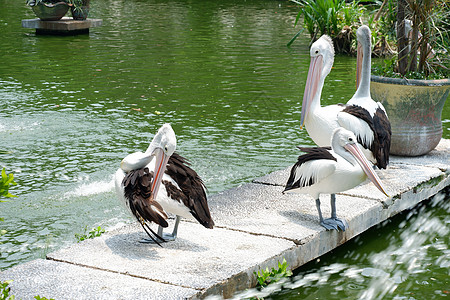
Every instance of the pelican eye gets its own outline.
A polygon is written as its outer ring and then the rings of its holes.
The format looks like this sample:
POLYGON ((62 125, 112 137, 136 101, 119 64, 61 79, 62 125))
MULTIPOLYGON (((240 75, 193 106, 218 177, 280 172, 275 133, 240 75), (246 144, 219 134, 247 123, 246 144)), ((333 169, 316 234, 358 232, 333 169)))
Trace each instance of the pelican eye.
POLYGON ((164 147, 164 151, 167 152, 168 152, 168 146, 166 144, 164 147))
POLYGON ((315 54, 318 54, 319 52, 319 50, 317 50, 316 49, 315 54))
POLYGON ((353 140, 353 138, 350 137, 349 140, 351 143, 353 140))

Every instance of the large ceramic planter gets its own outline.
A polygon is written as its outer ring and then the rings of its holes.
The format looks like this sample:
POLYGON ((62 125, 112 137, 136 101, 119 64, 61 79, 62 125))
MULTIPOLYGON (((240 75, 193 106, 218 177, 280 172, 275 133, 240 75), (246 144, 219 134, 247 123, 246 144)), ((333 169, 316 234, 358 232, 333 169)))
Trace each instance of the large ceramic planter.
POLYGON ((450 88, 450 79, 434 80, 411 80, 396 78, 381 77, 371 75, 371 95, 374 100, 382 103, 385 108, 392 127, 392 135, 390 153, 394 155, 407 156, 419 156, 427 153, 437 146, 442 136, 442 130, 441 115, 444 104, 449 94, 450 88))
POLYGON ((40 19, 44 21, 53 21, 60 20, 67 12, 69 8, 69 6, 66 2, 50 3, 39 2, 37 5, 32 6, 32 9, 36 16, 40 19))

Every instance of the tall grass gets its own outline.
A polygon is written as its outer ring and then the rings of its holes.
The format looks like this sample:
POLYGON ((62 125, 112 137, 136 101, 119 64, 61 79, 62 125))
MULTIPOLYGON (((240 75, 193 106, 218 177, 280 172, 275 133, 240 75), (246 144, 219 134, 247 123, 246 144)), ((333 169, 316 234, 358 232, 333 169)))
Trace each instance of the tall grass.
MULTIPOLYGON (((359 5, 359 1, 353 1, 348 3, 344 0, 290 0, 300 5, 300 9, 295 21, 295 27, 301 18, 303 19, 303 28, 289 41, 288 46, 290 46, 301 33, 306 29, 311 37, 311 44, 323 34, 329 35, 338 46, 341 44, 348 44, 354 36, 353 29, 361 24, 361 20, 364 14, 365 10, 364 6, 359 5), (338 42, 343 39, 344 43, 338 42)), ((337 52, 346 52, 350 50, 345 46, 343 50, 338 47, 337 52)))

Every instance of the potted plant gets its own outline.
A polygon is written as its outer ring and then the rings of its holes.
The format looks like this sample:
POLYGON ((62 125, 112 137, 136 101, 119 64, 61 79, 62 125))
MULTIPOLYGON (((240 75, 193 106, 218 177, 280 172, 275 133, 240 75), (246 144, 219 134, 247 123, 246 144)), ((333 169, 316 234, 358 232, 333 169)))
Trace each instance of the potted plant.
POLYGON ((86 20, 88 16, 89 12, 90 4, 90 0, 67 0, 71 6, 71 11, 73 19, 78 20, 86 20))
POLYGON ((396 19, 396 36, 397 55, 385 61, 385 65, 373 68, 371 80, 371 94, 373 99, 382 103, 385 107, 390 120, 392 129, 391 154, 409 156, 416 156, 426 154, 437 146, 442 136, 441 112, 450 90, 450 76, 449 63, 450 59, 448 49, 449 43, 448 18, 450 14, 448 2, 441 0, 397 0, 396 19))
POLYGON ((63 0, 27 0, 26 2, 32 9, 36 16, 40 19, 44 21, 54 21, 59 20, 68 12, 69 6, 67 2, 63 0))

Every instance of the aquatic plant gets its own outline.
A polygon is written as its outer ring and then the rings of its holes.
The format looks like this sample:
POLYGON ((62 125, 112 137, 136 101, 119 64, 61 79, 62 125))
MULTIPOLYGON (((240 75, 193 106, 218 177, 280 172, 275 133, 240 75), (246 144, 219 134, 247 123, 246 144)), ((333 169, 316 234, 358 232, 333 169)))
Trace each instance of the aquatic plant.
POLYGON ((9 280, 5 281, 0 281, 0 300, 14 300, 15 298, 15 296, 14 295, 10 295, 10 289, 9 285, 12 281, 13 280, 9 280))
POLYGON ((104 232, 105 234, 105 229, 102 229, 101 226, 94 228, 88 232, 87 231, 87 226, 85 226, 84 231, 82 234, 76 233, 75 236, 76 240, 77 238, 77 242, 80 242, 87 239, 93 239, 93 238, 101 236, 104 232))
POLYGON ((54 300, 56 299, 52 298, 49 299, 45 297, 42 297, 38 295, 34 297, 34 299, 39 300, 54 300))
POLYGON ((281 278, 288 277, 292 275, 292 270, 288 269, 288 265, 285 259, 283 257, 283 261, 282 263, 278 262, 278 267, 277 269, 273 268, 269 271, 267 267, 264 271, 263 269, 259 271, 254 273, 257 277, 258 285, 262 287, 265 287, 272 283, 278 282, 281 278))
MULTIPOLYGON (((10 198, 14 197, 18 197, 17 196, 10 193, 9 191, 10 187, 17 184, 14 180, 14 175, 10 173, 11 174, 7 174, 5 168, 3 168, 1 172, 0 185, 0 197, 10 198)), ((0 221, 4 221, 4 218, 0 217, 0 221)), ((0 235, 4 234, 4 231, 0 231, 0 235)), ((0 202, 5 202, 5 200, 0 200, 0 202)))
MULTIPOLYGON (((10 173, 11 174, 6 174, 6 171, 4 167, 1 172, 0 187, 0 197, 7 197, 5 198, 18 197, 14 195, 13 195, 9 192, 9 188, 12 186, 17 184, 14 180, 14 175, 10 173)), ((4 200, 0 200, 0 202, 4 202, 4 200)))
POLYGON ((303 28, 295 34, 293 38, 288 42, 289 47, 299 35, 306 29, 311 37, 310 45, 322 35, 327 34, 333 39, 336 53, 349 53, 353 52, 352 47, 352 41, 354 40, 356 30, 352 30, 356 27, 359 27, 361 18, 363 17, 366 10, 364 6, 359 5, 359 1, 353 1, 348 3, 344 0, 290 0, 300 5, 300 10, 296 18, 294 27, 303 16, 303 28))

